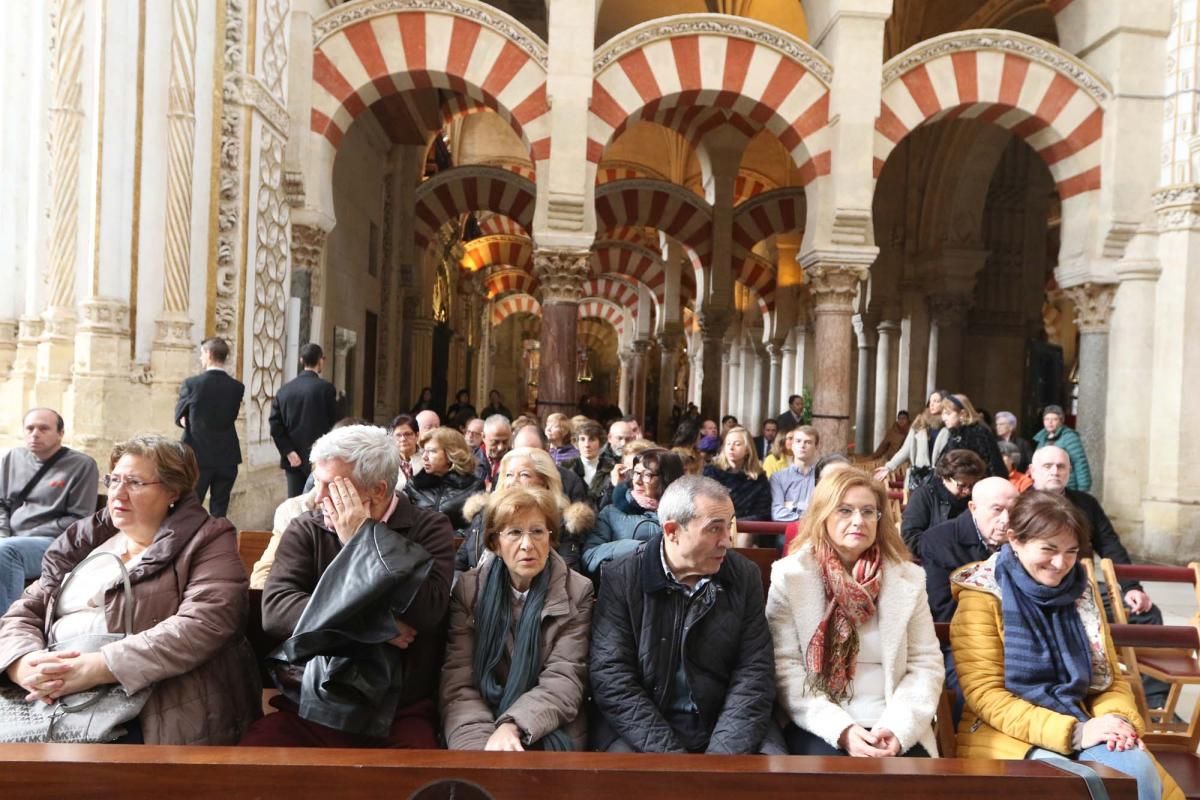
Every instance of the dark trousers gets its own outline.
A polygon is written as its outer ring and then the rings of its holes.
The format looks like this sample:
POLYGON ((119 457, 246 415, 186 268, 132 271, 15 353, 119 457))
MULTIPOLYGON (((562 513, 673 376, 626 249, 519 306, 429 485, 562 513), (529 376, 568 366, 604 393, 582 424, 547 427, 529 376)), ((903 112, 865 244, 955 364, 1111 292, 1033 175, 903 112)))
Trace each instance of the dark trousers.
POLYGON ((289 467, 283 468, 287 479, 288 493, 289 498, 298 496, 304 493, 304 488, 309 474, 311 470, 311 465, 306 463, 297 468, 289 467))
POLYGON ((211 491, 211 500, 209 506, 210 514, 214 517, 226 517, 232 488, 238 474, 238 465, 233 465, 200 468, 198 480, 196 486, 197 499, 203 504, 206 495, 211 491))
MULTIPOLYGON (((789 723, 784 730, 784 736, 789 754, 794 755, 825 756, 848 756, 847 752, 839 748, 832 747, 822 739, 809 731, 800 728, 793 723, 789 723)), ((929 753, 919 744, 915 744, 900 757, 918 757, 929 758, 929 753)))
POLYGON ((264 716, 252 724, 240 741, 239 746, 286 747, 435 749, 439 747, 435 726, 436 710, 431 700, 423 700, 398 710, 388 735, 383 739, 344 732, 301 718, 295 703, 280 694, 269 702, 279 711, 264 716))

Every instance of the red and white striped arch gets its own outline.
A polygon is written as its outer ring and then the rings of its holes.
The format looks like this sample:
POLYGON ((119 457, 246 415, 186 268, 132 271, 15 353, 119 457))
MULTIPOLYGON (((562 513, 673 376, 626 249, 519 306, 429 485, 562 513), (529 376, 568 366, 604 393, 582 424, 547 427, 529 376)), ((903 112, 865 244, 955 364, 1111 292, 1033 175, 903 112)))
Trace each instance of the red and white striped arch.
POLYGON ((477 214, 477 221, 483 236, 498 235, 528 236, 529 232, 519 224, 510 218, 502 214, 484 211, 477 214))
POLYGON ((608 231, 621 226, 650 227, 661 231, 701 254, 701 264, 712 245, 711 209, 703 199, 683 188, 661 180, 619 180, 596 189, 596 213, 598 232, 608 231))
POLYGON ((500 300, 510 294, 516 293, 534 296, 538 285, 536 278, 528 272, 522 269, 494 269, 485 280, 485 289, 489 300, 500 300))
POLYGON ((748 253, 738 261, 738 269, 734 279, 753 291, 759 303, 760 308, 765 314, 774 310, 775 304, 776 285, 775 272, 771 263, 762 257, 752 253, 748 253))
POLYGON ((1101 187, 1101 144, 1105 104, 1110 94, 1107 84, 1085 64, 1064 51, 1038 39, 1009 31, 986 30, 953 33, 919 44, 885 64, 881 111, 876 123, 874 171, 877 178, 889 154, 910 131, 925 123, 942 119, 974 118, 993 122, 1025 140, 1047 162, 1063 201, 1101 187))
POLYGON ((610 301, 619 307, 627 310, 631 316, 636 316, 638 297, 638 289, 633 283, 622 279, 615 275, 609 274, 591 279, 585 283, 583 291, 584 299, 604 299, 610 301))
POLYGON ((465 244, 465 252, 460 262, 461 266, 468 271, 475 272, 495 267, 513 267, 528 272, 532 272, 532 241, 526 236, 496 235, 477 238, 465 244))
POLYGON ((596 55, 592 101, 588 125, 588 159, 598 165, 606 147, 627 125, 639 120, 651 120, 687 130, 716 115, 729 125, 725 116, 708 113, 712 108, 730 112, 749 122, 748 134, 764 127, 778 137, 808 180, 827 174, 831 166, 830 135, 828 131, 831 67, 810 45, 779 29, 749 19, 738 19, 736 26, 713 14, 673 16, 669 24, 657 19, 630 29, 604 46, 596 55))
POLYGON ((740 252, 747 253, 758 243, 774 235, 789 233, 802 233, 805 227, 806 203, 804 188, 799 187, 785 187, 760 194, 735 207, 732 234, 734 245, 740 252))
POLYGON ((310 127, 335 151, 353 121, 376 101, 414 90, 437 89, 457 92, 496 111, 515 128, 535 163, 548 159, 550 148, 549 110, 546 97, 547 51, 544 43, 517 20, 478 0, 458 0, 437 10, 391 3, 357 4, 332 10, 314 21, 313 88, 310 127))
POLYGON ((540 317, 541 311, 540 303, 532 296, 527 294, 511 294, 492 304, 491 313, 491 324, 496 327, 509 317, 518 314, 531 314, 540 317))
POLYGON ((776 185, 767 177, 755 172, 744 170, 739 172, 735 182, 734 191, 734 205, 736 206, 752 198, 775 189, 776 185))
POLYGON ((489 211, 509 217, 526 230, 531 230, 535 203, 535 190, 532 182, 500 167, 475 165, 453 168, 439 173, 421 184, 415 191, 415 215, 414 238, 420 252, 436 239, 437 232, 442 225, 465 214, 480 211, 489 211))
POLYGON ((594 351, 615 351, 619 334, 610 322, 593 317, 578 320, 577 329, 577 343, 594 351))
POLYGON ((620 180, 626 180, 651 178, 666 179, 663 175, 656 173, 642 165, 630 162, 605 162, 598 168, 596 176, 596 184, 601 185, 620 180))
POLYGON ((583 320, 591 318, 603 320, 611 325, 619 331, 623 326, 625 318, 625 311, 611 301, 594 297, 589 297, 580 302, 578 309, 578 319, 583 320))
POLYGON ((450 128, 457 119, 474 114, 492 110, 487 104, 459 94, 452 94, 443 101, 441 109, 443 128, 450 128))
POLYGON ((631 243, 608 240, 597 242, 593 249, 592 261, 597 274, 610 273, 617 274, 644 285, 661 298, 662 289, 665 282, 665 272, 660 258, 651 250, 631 243))

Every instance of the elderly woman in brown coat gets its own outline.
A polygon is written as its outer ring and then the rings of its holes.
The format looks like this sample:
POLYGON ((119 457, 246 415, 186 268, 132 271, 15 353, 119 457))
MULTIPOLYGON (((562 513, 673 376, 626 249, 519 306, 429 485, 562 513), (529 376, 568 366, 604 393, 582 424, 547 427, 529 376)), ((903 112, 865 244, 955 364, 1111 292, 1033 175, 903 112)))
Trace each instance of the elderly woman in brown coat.
POLYGON ((466 750, 583 750, 586 746, 586 723, 582 708, 587 684, 589 636, 593 602, 592 582, 569 569, 554 549, 560 523, 559 502, 545 489, 514 487, 494 493, 485 511, 485 546, 496 555, 461 576, 452 592, 450 629, 440 692, 444 736, 449 748, 466 750))
POLYGON ((120 684, 130 695, 153 686, 148 700, 124 741, 179 745, 236 743, 247 726, 260 714, 260 692, 254 658, 242 633, 248 612, 247 577, 237 552, 236 532, 227 520, 212 518, 196 500, 194 489, 198 474, 196 458, 188 446, 158 435, 140 435, 116 446, 111 453, 110 472, 103 480, 109 491, 106 509, 69 527, 47 550, 39 582, 29 587, 0 620, 0 673, 29 692, 28 699, 53 700, 105 684, 120 684), (118 633, 124 630, 125 597, 116 559, 95 559, 81 565, 89 553, 111 552, 123 561, 133 587, 132 635, 104 645, 97 652, 47 651, 43 628, 47 605, 53 602, 52 632, 58 641, 83 633, 118 633), (58 592, 66 576, 80 566, 66 592, 58 592))

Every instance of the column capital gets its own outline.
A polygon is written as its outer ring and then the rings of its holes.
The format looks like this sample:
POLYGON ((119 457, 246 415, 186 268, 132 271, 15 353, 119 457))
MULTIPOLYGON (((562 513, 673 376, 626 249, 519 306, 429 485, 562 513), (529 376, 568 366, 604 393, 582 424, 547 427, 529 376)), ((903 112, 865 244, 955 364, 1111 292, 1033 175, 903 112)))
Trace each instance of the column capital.
POLYGON ((773 342, 766 344, 766 349, 772 366, 780 364, 783 355, 785 351, 785 347, 783 345, 773 342))
POLYGON ((418 334, 431 335, 436 323, 432 317, 422 316, 414 316, 405 321, 414 334, 418 334))
POLYGON ((557 250, 541 249, 534 252, 534 274, 539 282, 538 294, 542 303, 577 303, 582 299, 584 286, 590 275, 591 250, 557 250))
MULTIPOLYGON (((114 298, 92 297, 80 304, 80 329, 94 333, 129 334, 129 306, 125 301, 114 298)), ((190 336, 191 321, 188 317, 187 336, 186 344, 190 348, 192 344, 190 336)), ((162 338, 160 332, 156 338, 162 338)), ((157 329, 160 322, 156 322, 157 329)))
POLYGON ((971 304, 971 298, 965 295, 954 293, 932 294, 928 299, 930 311, 937 324, 943 326, 961 325, 966 322, 967 312, 971 304))
POLYGON ((638 339, 632 342, 632 347, 633 353, 640 357, 648 353, 652 345, 652 341, 648 339, 638 339))
POLYGON ((851 314, 853 310, 853 301, 859 289, 860 283, 868 278, 869 270, 867 266, 860 264, 847 264, 816 262, 805 267, 806 281, 812 301, 812 309, 815 314, 851 314))
POLYGON ((1108 333, 1117 284, 1090 282, 1062 289, 1075 306, 1075 321, 1082 333, 1108 333))
POLYGON ((722 340, 733 318, 732 312, 727 309, 712 309, 701 307, 695 314, 695 320, 703 339, 711 341, 722 340))
POLYGON ((882 335, 897 333, 900 329, 900 323, 891 319, 886 319, 879 322, 876 329, 878 333, 882 335))

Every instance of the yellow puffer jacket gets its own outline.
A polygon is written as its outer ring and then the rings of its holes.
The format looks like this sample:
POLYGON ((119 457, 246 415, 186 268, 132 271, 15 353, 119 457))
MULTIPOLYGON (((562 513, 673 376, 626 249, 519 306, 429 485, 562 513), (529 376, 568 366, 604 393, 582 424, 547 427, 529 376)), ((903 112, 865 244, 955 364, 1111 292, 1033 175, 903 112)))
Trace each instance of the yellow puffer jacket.
MULTIPOLYGON (((951 626, 951 640, 957 674, 966 700, 963 716, 957 734, 957 756, 962 758, 1021 759, 1035 746, 1066 755, 1073 753, 1070 742, 1075 718, 1033 704, 1011 693, 1004 684, 1004 630, 1001 603, 998 593, 959 583, 955 572, 952 589, 958 604, 951 626)), ((1108 688, 1086 698, 1086 709, 1093 717, 1111 713, 1125 717, 1142 734, 1144 727, 1131 689, 1120 673, 1116 652, 1102 613, 1100 617, 1110 674, 1115 676, 1108 688)), ((1185 800, 1176 782, 1155 762, 1163 783, 1163 800, 1185 800)), ((1094 583, 1092 588, 1098 607, 1100 602, 1094 583)))

